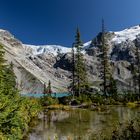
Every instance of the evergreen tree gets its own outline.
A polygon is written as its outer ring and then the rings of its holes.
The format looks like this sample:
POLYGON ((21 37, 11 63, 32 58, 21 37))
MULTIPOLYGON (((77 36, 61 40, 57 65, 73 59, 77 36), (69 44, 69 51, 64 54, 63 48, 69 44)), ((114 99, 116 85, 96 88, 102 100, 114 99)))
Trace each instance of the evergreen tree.
POLYGON ((73 89, 76 96, 80 96, 81 93, 86 93, 89 88, 89 85, 87 77, 86 68, 84 63, 84 59, 83 55, 81 51, 82 51, 82 47, 83 45, 81 40, 80 33, 79 29, 77 28, 75 39, 74 45, 72 51, 73 51, 72 56, 73 54, 73 82, 72 86, 73 84, 73 89), (75 54, 74 55, 74 50, 76 50, 75 54))
POLYGON ((71 72, 72 70, 71 78, 71 82, 69 86, 68 85, 68 90, 71 94, 73 97, 74 100, 75 92, 75 51, 74 44, 75 46, 74 42, 72 45, 71 54, 72 61, 71 64, 71 72))
POLYGON ((45 94, 47 94, 47 90, 46 83, 44 83, 44 89, 43 94, 45 98, 45 94))
POLYGON ((102 20, 102 30, 101 39, 101 43, 99 47, 100 49, 99 59, 101 63, 100 74, 100 76, 103 81, 104 82, 100 85, 103 87, 103 92, 105 97, 107 97, 108 91, 109 91, 110 83, 110 79, 112 79, 111 76, 112 78, 111 73, 111 69, 109 61, 108 52, 108 46, 109 48, 106 36, 104 24, 104 20, 102 20))
POLYGON ((47 90, 49 95, 53 94, 52 93, 51 85, 51 81, 49 79, 47 90))
POLYGON ((44 90, 43 93, 45 97, 46 94, 51 95, 52 94, 51 83, 51 81, 49 80, 47 88, 45 82, 44 84, 44 90))
POLYGON ((133 63, 131 63, 131 67, 132 81, 132 85, 130 86, 133 86, 133 89, 132 89, 135 94, 137 94, 137 85, 138 87, 137 78, 137 74, 136 65, 133 63))
POLYGON ((15 76, 13 71, 13 67, 12 65, 8 66, 5 63, 3 47, 1 45, 0 48, 0 81, 0 113, 0 131, 6 135, 8 135, 12 134, 11 127, 13 127, 15 124, 16 123, 14 119, 16 118, 18 109, 19 109, 19 105, 20 101, 19 96, 20 98, 18 91, 15 87, 15 76))
POLYGON ((137 65, 138 77, 138 81, 139 95, 140 98, 140 59, 139 48, 137 46, 136 50, 136 54, 137 64, 136 62, 137 65))
POLYGON ((140 51, 139 46, 137 40, 136 41, 136 49, 135 53, 136 51, 135 56, 135 71, 136 83, 135 83, 138 88, 138 94, 140 99, 140 51))
POLYGON ((2 68, 6 66, 5 65, 6 59, 5 61, 4 56, 5 54, 4 49, 2 45, 0 45, 0 70, 4 69, 2 68))
POLYGON ((110 75, 110 79, 109 92, 108 90, 109 95, 115 99, 116 101, 117 99, 117 87, 116 80, 111 76, 110 75))
POLYGON ((16 89, 16 77, 14 73, 14 66, 12 62, 11 62, 7 69, 6 70, 6 74, 7 76, 5 77, 9 78, 5 81, 10 82, 8 84, 12 85, 10 86, 16 89))
POLYGON ((5 85, 3 85, 4 77, 4 72, 6 71, 4 71, 6 67, 5 63, 6 61, 4 58, 4 54, 5 54, 3 50, 3 46, 1 44, 0 47, 0 89, 3 89, 1 88, 5 85))
POLYGON ((4 58, 4 51, 3 46, 0 45, 0 139, 5 140, 18 140, 23 138, 23 133, 27 131, 29 122, 30 122, 31 117, 35 117, 36 111, 38 108, 36 107, 39 107, 38 102, 30 101, 33 99, 25 99, 25 97, 21 97, 19 96, 19 92, 16 87, 16 77, 13 70, 13 63, 9 64, 11 65, 7 65, 5 64, 6 60, 4 58))
POLYGON ((74 44, 73 42, 72 49, 72 84, 71 89, 73 97, 74 99, 75 92, 75 88, 74 90, 75 84, 75 55, 74 44))

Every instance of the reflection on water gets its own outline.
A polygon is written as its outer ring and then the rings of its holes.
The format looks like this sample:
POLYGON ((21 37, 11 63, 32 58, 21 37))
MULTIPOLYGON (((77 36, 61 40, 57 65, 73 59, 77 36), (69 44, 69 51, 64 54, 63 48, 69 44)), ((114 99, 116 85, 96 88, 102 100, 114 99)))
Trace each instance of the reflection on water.
POLYGON ((41 119, 38 124, 29 135, 29 140, 54 140, 54 137, 57 136, 58 140, 99 140, 103 138, 101 137, 107 136, 109 137, 111 133, 118 125, 128 121, 129 120, 134 119, 140 117, 140 108, 134 108, 133 109, 126 107, 116 106, 114 107, 109 107, 109 111, 105 112, 98 112, 86 110, 82 110, 64 111, 55 111, 43 112, 41 116, 40 114, 41 119))

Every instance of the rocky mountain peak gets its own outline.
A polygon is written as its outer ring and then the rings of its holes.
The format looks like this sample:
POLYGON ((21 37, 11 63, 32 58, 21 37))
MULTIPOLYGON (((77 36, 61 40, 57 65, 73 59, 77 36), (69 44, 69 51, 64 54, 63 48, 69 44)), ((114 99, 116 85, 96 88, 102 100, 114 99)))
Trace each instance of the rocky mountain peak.
MULTIPOLYGON (((4 47, 6 51, 6 58, 9 62, 13 61, 15 73, 17 77, 18 86, 22 93, 43 93, 43 84, 51 80, 52 86, 54 92, 66 92, 68 86, 71 79, 71 48, 58 45, 37 45, 39 46, 31 45, 27 45, 18 40, 9 32, 4 30, 0 30, 0 42, 4 47)), ((118 82, 120 89, 122 89, 128 86, 131 78, 132 77, 130 69, 130 62, 134 59, 135 55, 135 50, 136 46, 140 46, 140 27, 139 25, 117 32, 107 32, 106 35, 110 44, 109 52, 110 58, 113 63, 114 67, 114 77, 118 82)), ((93 40, 88 42, 83 45, 83 52, 86 66, 89 77, 89 81, 97 86, 99 86, 96 83, 100 82, 99 73, 98 69, 99 64, 98 60, 96 56, 98 49, 95 44, 95 43, 100 41, 101 33, 99 33, 93 40)))

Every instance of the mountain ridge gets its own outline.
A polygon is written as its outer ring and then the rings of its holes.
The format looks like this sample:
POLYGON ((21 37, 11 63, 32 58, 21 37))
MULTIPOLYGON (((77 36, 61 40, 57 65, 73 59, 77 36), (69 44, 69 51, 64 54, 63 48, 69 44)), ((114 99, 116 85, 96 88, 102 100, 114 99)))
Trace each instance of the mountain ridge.
MULTIPOLYGON (((135 37, 140 34, 140 25, 135 25, 137 26, 130 27, 125 29, 121 31, 114 31, 116 32, 111 31, 107 32, 112 34, 115 36, 111 39, 111 43, 118 44, 119 44, 126 41, 127 40, 133 41, 137 38, 135 37)), ((58 51, 58 54, 60 50, 60 53, 70 53, 71 51, 71 47, 66 47, 62 45, 34 45, 24 44, 25 46, 33 49, 34 55, 41 54, 41 51, 45 53, 48 51, 50 53, 51 53, 56 56, 57 54, 58 51), (40 52, 36 50, 39 50, 40 48, 40 52)), ((84 50, 89 48, 90 45, 92 41, 89 41, 83 44, 83 48, 84 50)))
MULTIPOLYGON (((15 38, 12 34, 5 30, 0 29, 0 42, 3 46, 6 51, 5 59, 6 58, 10 64, 11 60, 14 64, 14 69, 17 79, 18 86, 22 93, 43 93, 43 88, 44 82, 46 85, 50 79, 52 83, 52 87, 54 92, 66 92, 69 84, 71 80, 71 62, 72 64, 71 55, 71 48, 66 47, 58 45, 30 45, 24 44, 20 41, 15 38)), ((110 50, 110 58, 112 62, 113 60, 114 66, 114 71, 113 75, 118 82, 120 88, 121 90, 123 86, 126 87, 130 84, 132 75, 130 69, 129 71, 130 63, 131 59, 134 58, 134 51, 136 46, 135 41, 136 39, 139 40, 140 36, 139 37, 140 31, 140 26, 139 25, 132 27, 119 32, 109 32, 110 50), (118 68, 120 72, 118 74, 118 68)), ((88 42, 84 43, 83 47, 84 53, 85 62, 90 83, 95 83, 96 81, 100 81, 98 69, 99 62, 98 62, 96 54, 98 47, 91 47, 92 40, 88 42)), ((93 85, 98 86, 99 85, 93 85)))

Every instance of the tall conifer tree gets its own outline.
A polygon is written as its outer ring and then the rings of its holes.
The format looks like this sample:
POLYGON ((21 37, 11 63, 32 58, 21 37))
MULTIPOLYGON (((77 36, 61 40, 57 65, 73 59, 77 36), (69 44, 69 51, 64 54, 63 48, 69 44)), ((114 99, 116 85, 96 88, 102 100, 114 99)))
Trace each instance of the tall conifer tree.
POLYGON ((49 79, 47 90, 49 95, 53 94, 52 93, 51 85, 51 81, 49 79))
POLYGON ((74 44, 73 42, 72 49, 72 84, 71 89, 73 97, 74 99, 75 91, 75 55, 74 44))
POLYGON ((73 77, 72 84, 71 83, 72 89, 73 91, 76 96, 80 96, 82 93, 86 93, 89 88, 89 85, 87 77, 86 69, 84 61, 85 61, 84 58, 83 53, 82 55, 82 50, 83 44, 81 40, 81 37, 79 29, 77 28, 75 39, 75 43, 74 41, 72 51, 72 55, 73 63, 72 61, 73 68, 72 73, 73 77))
POLYGON ((140 51, 139 47, 140 47, 138 42, 137 41, 136 39, 136 50, 135 53, 136 51, 135 56, 135 73, 136 81, 138 81, 134 84, 136 84, 138 88, 138 94, 140 99, 140 51))
POLYGON ((113 79, 111 72, 111 68, 109 60, 108 51, 108 46, 109 48, 108 41, 106 35, 104 23, 104 20, 102 20, 102 27, 101 40, 101 44, 99 46, 100 50, 99 59, 101 63, 100 74, 100 76, 103 81, 104 82, 100 85, 104 88, 102 89, 105 97, 107 97, 107 94, 111 94, 110 90, 111 91, 116 90, 112 88, 115 88, 115 82, 112 83, 110 80, 113 79))

